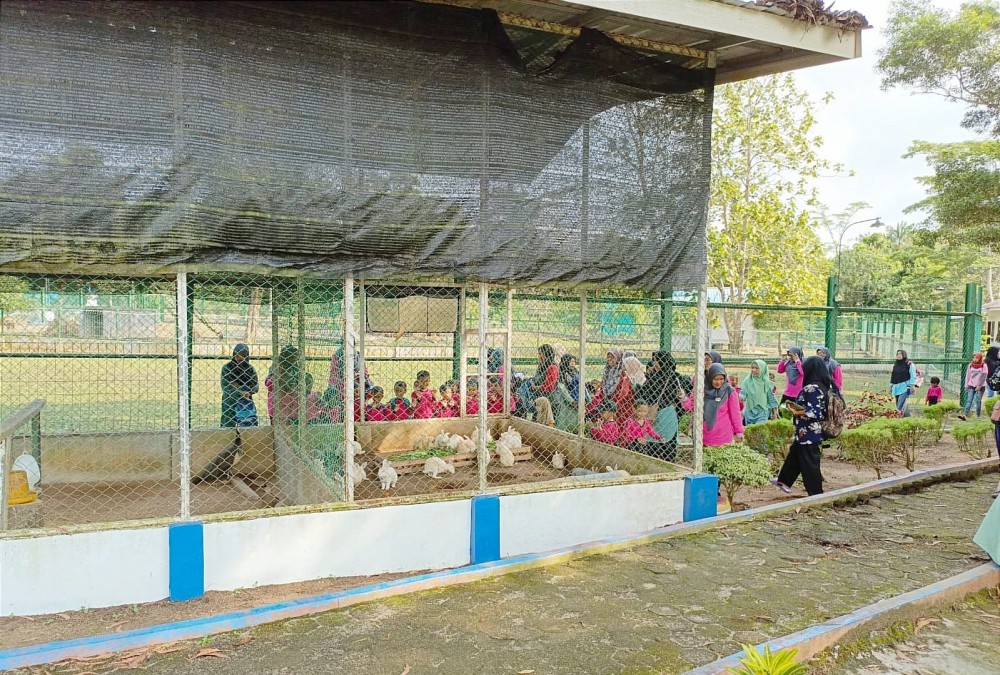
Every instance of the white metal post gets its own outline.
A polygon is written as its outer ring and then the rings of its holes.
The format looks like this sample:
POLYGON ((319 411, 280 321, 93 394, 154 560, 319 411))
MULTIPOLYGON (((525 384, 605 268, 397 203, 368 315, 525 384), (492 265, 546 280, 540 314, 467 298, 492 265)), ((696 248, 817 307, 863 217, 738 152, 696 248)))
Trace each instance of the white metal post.
POLYGON ((513 322, 513 303, 514 293, 513 289, 509 289, 507 293, 506 306, 506 331, 503 368, 504 372, 502 384, 503 394, 503 413, 506 417, 512 414, 509 389, 513 381, 512 376, 513 322))
POLYGON ((489 451, 487 447, 488 430, 487 421, 487 400, 483 395, 488 370, 487 363, 488 296, 488 284, 479 284, 479 324, 478 328, 479 346, 478 372, 480 392, 480 402, 478 414, 478 422, 480 430, 478 441, 478 452, 479 486, 480 492, 487 489, 487 463, 489 451))
POLYGON ((457 336, 459 352, 459 416, 465 417, 467 407, 467 387, 468 373, 467 362, 468 358, 467 347, 466 323, 467 305, 466 286, 461 286, 459 296, 457 336))
POLYGON ((177 367, 178 415, 179 461, 179 475, 181 494, 180 517, 185 520, 190 518, 191 514, 190 502, 191 456, 189 408, 189 365, 190 361, 188 328, 187 277, 186 272, 179 272, 176 277, 177 367))
POLYGON ((355 352, 353 325, 354 327, 354 280, 352 274, 347 274, 344 283, 344 306, 343 319, 344 323, 343 354, 344 384, 345 388, 344 403, 344 431, 345 435, 344 456, 346 500, 350 502, 354 501, 354 482, 353 478, 354 460, 353 442, 355 438, 354 408, 355 390, 354 356, 355 352))
POLYGON ((359 294, 360 306, 358 310, 360 327, 358 335, 359 366, 361 371, 355 375, 355 379, 361 381, 362 400, 359 412, 359 421, 364 422, 366 418, 366 392, 367 381, 363 374, 366 372, 366 336, 367 314, 367 296, 366 285, 363 278, 360 282, 359 294))
POLYGON ((578 390, 578 435, 583 440, 586 436, 586 430, 585 426, 586 418, 586 356, 587 334, 587 302, 586 291, 580 293, 579 339, 578 362, 579 381, 578 390))
POLYGON ((697 300, 696 334, 695 343, 695 365, 693 401, 694 405, 692 416, 692 430, 694 450, 694 472, 701 472, 703 467, 704 429, 703 425, 704 415, 704 393, 706 385, 704 375, 704 355, 708 340, 707 309, 707 293, 705 284, 698 287, 697 300))

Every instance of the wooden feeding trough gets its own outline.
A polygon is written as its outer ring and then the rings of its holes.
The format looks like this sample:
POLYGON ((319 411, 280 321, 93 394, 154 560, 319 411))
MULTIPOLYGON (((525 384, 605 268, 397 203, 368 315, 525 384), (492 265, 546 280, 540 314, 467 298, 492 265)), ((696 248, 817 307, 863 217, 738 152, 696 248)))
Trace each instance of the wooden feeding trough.
MULTIPOLYGON (((389 460, 399 476, 421 473, 428 458, 409 460, 394 461, 391 453, 378 453, 389 460)), ((468 466, 476 466, 478 458, 475 451, 439 457, 453 466, 457 469, 468 466)), ((513 451, 515 462, 522 462, 531 460, 534 456, 534 452, 531 446, 524 445, 513 451)), ((490 463, 496 462, 495 457, 490 463)), ((398 451, 394 454, 404 454, 398 451)))

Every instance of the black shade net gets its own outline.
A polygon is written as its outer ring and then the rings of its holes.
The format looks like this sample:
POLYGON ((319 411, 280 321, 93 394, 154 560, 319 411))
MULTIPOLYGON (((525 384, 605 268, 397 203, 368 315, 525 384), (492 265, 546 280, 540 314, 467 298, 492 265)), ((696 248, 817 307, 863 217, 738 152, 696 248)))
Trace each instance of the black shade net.
POLYGON ((174 270, 299 270, 338 278, 349 272, 375 277, 406 276, 477 279, 500 282, 621 284, 648 289, 697 285, 704 280, 713 70, 692 69, 624 47, 586 28, 577 39, 521 29, 505 30, 493 12, 410 2, 356 3, 238 2, 192 3, 4 2, 0 7, 0 266, 7 270, 103 273, 159 273, 174 270))

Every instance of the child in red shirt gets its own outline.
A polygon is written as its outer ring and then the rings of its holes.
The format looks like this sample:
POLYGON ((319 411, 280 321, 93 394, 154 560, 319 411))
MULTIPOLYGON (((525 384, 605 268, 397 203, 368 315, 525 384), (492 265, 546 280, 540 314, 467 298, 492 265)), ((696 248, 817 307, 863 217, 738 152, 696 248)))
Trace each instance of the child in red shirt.
POLYGON ((466 414, 468 416, 473 416, 478 415, 480 407, 478 381, 476 380, 470 380, 467 387, 466 414))
POLYGON ((459 402, 453 397, 453 387, 451 382, 447 382, 439 387, 440 401, 438 402, 437 417, 444 418, 459 417, 459 402))
POLYGON ((366 421, 375 422, 387 421, 389 412, 388 406, 382 403, 384 396, 383 388, 376 386, 370 390, 371 402, 365 409, 365 417, 366 421))
POLYGON ((611 401, 605 401, 598 404, 597 411, 600 416, 601 424, 590 429, 591 437, 595 440, 612 445, 616 444, 621 434, 621 430, 615 419, 617 415, 617 405, 611 401))
POLYGON ((734 375, 730 375, 729 378, 730 385, 735 391, 736 395, 739 400, 740 404, 740 412, 744 411, 745 407, 745 402, 740 395, 741 391, 739 384, 739 380, 738 376, 734 375))
POLYGON ((940 385, 940 377, 931 377, 930 382, 931 386, 927 390, 925 398, 925 405, 935 405, 941 402, 943 398, 943 391, 940 385))
POLYGON ((416 379, 411 397, 413 408, 413 413, 412 417, 415 419, 427 419, 435 417, 437 412, 438 406, 433 389, 430 384, 430 375, 428 371, 422 370, 417 373, 416 379))
POLYGON ((390 399, 387 405, 386 421, 400 421, 410 419, 413 413, 413 409, 406 395, 407 388, 405 382, 401 381, 397 381, 394 386, 394 397, 390 399))
POLYGON ((634 409, 633 416, 626 421, 621 433, 620 444, 632 450, 642 451, 639 447, 646 445, 651 441, 662 441, 661 437, 654 429, 651 423, 647 418, 649 411, 649 405, 641 401, 634 409))

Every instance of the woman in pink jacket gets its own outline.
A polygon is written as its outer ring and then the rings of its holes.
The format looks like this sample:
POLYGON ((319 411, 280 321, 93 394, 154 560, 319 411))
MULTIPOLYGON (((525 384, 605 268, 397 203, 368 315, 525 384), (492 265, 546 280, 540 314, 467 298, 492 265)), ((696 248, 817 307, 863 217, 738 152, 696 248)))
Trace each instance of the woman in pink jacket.
POLYGON ((782 396, 780 403, 788 401, 795 401, 803 387, 803 353, 801 348, 797 347, 789 347, 784 357, 777 367, 778 374, 784 373, 786 376, 786 387, 782 396))
MULTIPOLYGON (((720 446, 743 440, 744 430, 739 398, 729 383, 723 364, 715 363, 709 368, 704 401, 703 441, 705 446, 720 446)), ((683 404, 684 409, 690 412, 693 408, 693 397, 689 397, 683 404)))

